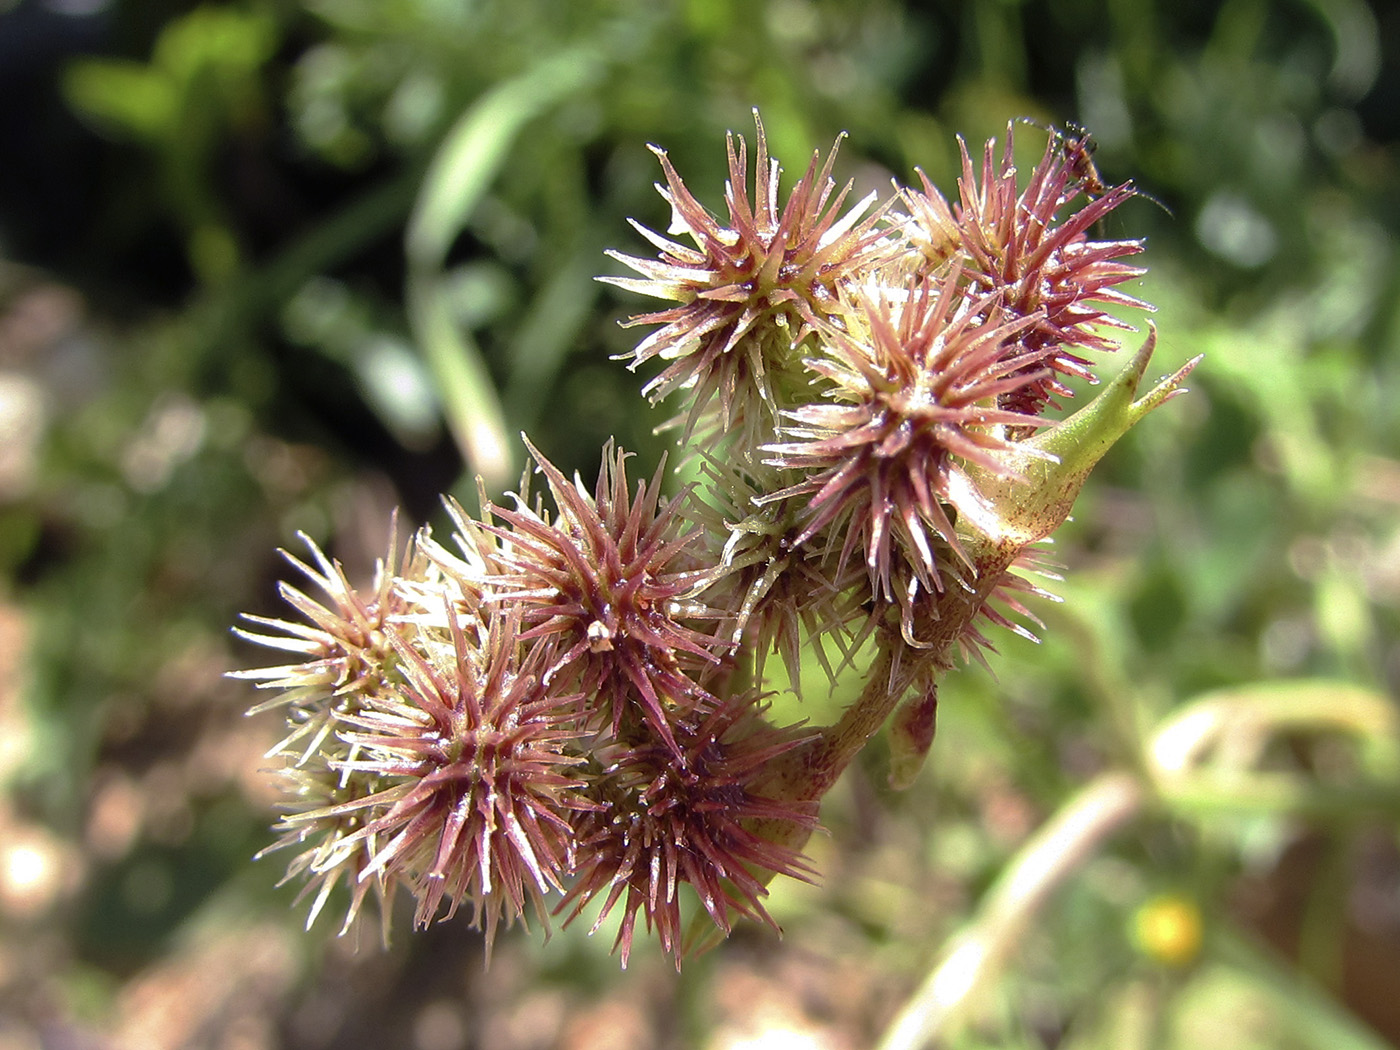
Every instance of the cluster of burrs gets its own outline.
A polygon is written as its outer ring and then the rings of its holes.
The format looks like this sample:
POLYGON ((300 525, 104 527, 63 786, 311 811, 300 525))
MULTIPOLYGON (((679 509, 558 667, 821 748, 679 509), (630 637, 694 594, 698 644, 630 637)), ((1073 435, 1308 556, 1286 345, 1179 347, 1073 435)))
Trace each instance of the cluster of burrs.
POLYGON ((423 529, 382 561, 373 587, 361 591, 310 541, 311 563, 289 559, 320 595, 282 586, 301 620, 252 619, 251 640, 294 653, 295 663, 238 673, 277 694, 257 709, 285 708, 289 731, 275 749, 289 796, 274 848, 293 852, 287 878, 303 880, 313 920, 330 898, 344 899, 347 929, 373 896, 387 930, 393 899, 405 890, 421 926, 468 906, 489 947, 502 923, 615 915, 624 965, 640 918, 677 962, 747 918, 773 923, 764 905, 774 876, 812 877, 802 853, 823 795, 872 734, 889 721, 892 781, 907 785, 932 742, 938 678, 959 654, 981 658, 989 623, 1025 632, 1038 544, 1063 522, 1092 465, 1137 419, 1179 390, 1188 366, 1136 398, 1154 338, 1090 404, 1064 420, 1053 417, 1124 324, 1110 309, 1145 306, 1121 288, 1144 271, 1122 260, 1142 250, 1140 240, 1091 240, 1096 223, 1137 192, 1131 184, 1104 186, 1088 158, 1086 137, 1055 133, 1024 180, 1013 162, 1013 129, 975 158, 962 146, 962 172, 953 201, 928 182, 853 204, 831 176, 837 151, 815 156, 780 205, 779 173, 758 115, 752 177, 746 140, 730 135, 723 218, 702 207, 658 148, 672 222, 666 237, 633 223, 659 253, 651 259, 612 253, 640 276, 603 280, 671 304, 626 322, 653 328, 629 355, 633 367, 662 363, 645 393, 682 404, 672 428, 695 482, 667 497, 663 465, 633 486, 625 453, 608 445, 595 484, 565 476, 535 448, 519 492, 472 515, 453 502, 449 544, 423 529), (770 654, 780 659, 788 681, 859 674, 865 687, 833 726, 774 725, 765 702, 770 654))

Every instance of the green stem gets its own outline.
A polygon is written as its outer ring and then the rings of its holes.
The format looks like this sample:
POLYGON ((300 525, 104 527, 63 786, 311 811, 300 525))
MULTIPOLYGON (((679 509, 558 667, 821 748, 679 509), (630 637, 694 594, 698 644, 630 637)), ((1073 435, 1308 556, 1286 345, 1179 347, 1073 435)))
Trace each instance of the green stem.
POLYGON ((926 613, 917 617, 913 632, 921 643, 916 647, 906 642, 895 628, 886 624, 877 635, 877 655, 862 692, 833 725, 823 728, 814 739, 779 759, 761 787, 764 793, 784 800, 816 802, 833 786, 840 775, 894 711, 912 684, 925 674, 935 677, 952 664, 949 655, 1020 551, 1009 544, 992 552, 978 568, 978 586, 969 592, 950 587, 926 613))
POLYGON ((1332 786, 1281 773, 1242 773, 1234 776, 1214 777, 1201 775, 1158 781, 1156 788, 1163 806, 1177 816, 1203 816, 1221 813, 1301 816, 1333 822, 1352 823, 1400 817, 1400 790, 1393 784, 1368 783, 1332 786))
POLYGON ((993 981, 1022 940, 1028 926, 1056 888, 1087 861, 1106 839, 1139 813, 1148 796, 1140 780, 1127 772, 1114 771, 1101 774, 1068 802, 1026 844, 985 897, 976 918, 944 951, 941 961, 887 1031, 878 1050, 917 1050, 946 1035, 972 1004, 978 993, 993 981))
POLYGON ((884 723, 906 691, 911 679, 909 667, 895 668, 895 653, 900 646, 896 643, 881 645, 861 694, 843 713, 836 723, 823 729, 816 740, 795 752, 793 765, 798 766, 801 791, 792 797, 804 800, 818 800, 832 787, 846 767, 884 723))

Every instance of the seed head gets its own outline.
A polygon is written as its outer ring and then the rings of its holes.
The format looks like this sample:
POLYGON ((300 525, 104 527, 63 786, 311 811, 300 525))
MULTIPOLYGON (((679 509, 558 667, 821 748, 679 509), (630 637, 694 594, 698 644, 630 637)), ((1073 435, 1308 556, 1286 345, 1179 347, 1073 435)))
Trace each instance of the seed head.
POLYGON ((803 652, 810 648, 830 680, 836 679, 827 645, 833 645, 844 664, 871 627, 870 590, 864 570, 854 562, 839 568, 822 551, 798 542, 803 526, 799 501, 759 502, 764 493, 782 485, 780 472, 760 463, 756 479, 747 467, 701 451, 700 471, 708 499, 696 502, 696 518, 705 530, 709 557, 719 565, 720 576, 707 592, 710 602, 728 611, 727 635, 736 648, 753 654, 753 675, 762 682, 767 655, 776 651, 784 663, 789 685, 801 696, 803 652))
POLYGON ((995 139, 985 145, 979 174, 961 138, 962 171, 956 208, 919 172, 923 190, 904 189, 902 196, 912 221, 906 231, 920 269, 930 273, 958 266, 972 290, 981 293, 1000 293, 1002 308, 1012 316, 1037 318, 1007 354, 1031 352, 1039 377, 1000 396, 1001 407, 1036 416, 1048 404, 1073 393, 1058 377, 1071 376, 1093 381, 1090 363, 1079 351, 1113 351, 1117 346, 1099 328, 1131 329, 1106 311, 1112 306, 1151 307, 1116 287, 1146 272, 1119 260, 1143 250, 1141 240, 1093 241, 1087 237, 1092 226, 1137 192, 1131 184, 1097 188, 1103 192, 1060 221, 1056 213, 1086 190, 1082 173, 1066 154, 1064 136, 1052 136, 1023 190, 1019 189, 1012 154, 1014 134, 1009 125, 998 162, 995 139))
POLYGON ((878 223, 884 209, 862 218, 876 199, 872 193, 840 217, 852 184, 837 192, 831 175, 840 139, 822 162, 816 153, 780 211, 778 203, 779 163, 769 155, 764 128, 755 110, 756 149, 753 199, 749 194, 747 142, 740 136, 727 135, 729 176, 725 194, 727 220, 716 219, 690 193, 663 150, 652 146, 662 165, 667 184, 656 188, 672 209, 671 235, 687 234, 694 248, 661 236, 633 221, 634 227, 662 253, 654 261, 610 251, 610 255, 643 276, 602 280, 645 295, 676 301, 682 305, 632 317, 626 325, 662 325, 629 354, 633 367, 657 357, 670 362, 645 388, 654 401, 684 387, 691 401, 684 418, 687 438, 712 404, 719 402, 715 426, 720 434, 740 431, 755 439, 735 447, 757 448, 759 429, 776 418, 775 377, 801 371, 792 348, 804 327, 833 309, 841 284, 887 257, 891 247, 878 223))
POLYGON ((805 739, 800 730, 773 728, 760 718, 751 695, 732 698, 702 718, 679 719, 674 730, 680 753, 663 746, 616 746, 601 752, 602 775, 589 789, 599 808, 578 814, 579 875, 559 909, 573 905, 567 921, 575 919, 594 897, 605 897, 594 931, 619 903, 624 913, 615 945, 627 965, 639 911, 648 931, 655 929, 663 948, 681 964, 683 926, 680 887, 689 884, 714 926, 728 934, 736 914, 777 926, 763 905, 768 881, 777 873, 805 879, 811 874, 797 849, 760 838, 749 827, 759 821, 810 829, 816 825, 812 806, 780 802, 757 793, 752 786, 767 764, 805 739))
POLYGON ((696 597, 713 572, 698 566, 695 550, 699 530, 686 529, 679 515, 684 499, 666 501, 660 496, 664 462, 648 483, 639 482, 635 495, 629 492, 625 466, 627 454, 608 445, 592 495, 577 480, 571 484, 555 466, 529 446, 559 511, 551 517, 517 497, 514 509, 489 508, 497 523, 485 528, 499 540, 486 590, 490 603, 521 610, 523 639, 548 646, 552 653, 544 678, 591 699, 587 722, 616 736, 630 736, 640 715, 653 734, 670 743, 672 716, 706 700, 707 695, 696 679, 704 670, 718 665, 723 644, 693 625, 718 616, 696 597))
POLYGON ((842 315, 845 325, 822 328, 824 354, 805 363, 831 385, 822 401, 787 411, 782 440, 766 447, 767 463, 799 473, 802 479, 758 501, 801 500, 807 507, 799 544, 824 533, 843 565, 856 548, 863 552, 873 592, 886 600, 897 596, 891 570, 899 563, 909 566, 917 580, 901 581, 900 592, 907 594, 913 582, 925 593, 942 590, 941 567, 951 554, 962 557, 953 522, 968 486, 964 467, 972 463, 994 471, 1000 461, 992 454, 1011 445, 1007 428, 1037 425, 1038 419, 997 406, 1004 398, 1038 379, 1038 354, 1022 350, 1018 341, 1039 316, 1020 317, 1002 312, 998 294, 967 296, 957 269, 943 276, 919 277, 907 292, 872 284, 860 289, 842 315))
MULTIPOLYGON (((276 633, 263 633, 234 628, 234 633, 255 644, 297 654, 303 660, 293 664, 231 672, 230 677, 254 681, 260 688, 277 690, 280 695, 252 710, 254 714, 273 707, 316 701, 328 695, 370 695, 377 691, 396 660, 385 633, 386 626, 412 604, 398 589, 400 561, 395 528, 391 536, 388 554, 378 565, 368 598, 353 589, 339 563, 328 558, 316 543, 304 534, 298 534, 310 551, 312 566, 283 550, 284 558, 326 597, 319 601, 285 581, 279 584, 279 594, 302 615, 304 621, 280 619, 244 614, 241 619, 276 633)), ((403 561, 421 570, 424 561, 412 544, 403 561)))
POLYGON ((350 894, 340 932, 342 936, 359 925, 365 901, 372 891, 379 912, 382 940, 388 944, 392 903, 399 887, 394 875, 370 867, 379 844, 375 836, 364 834, 364 798, 377 792, 382 784, 375 778, 365 776, 348 779, 321 761, 310 767, 288 764, 278 771, 285 799, 278 807, 283 815, 274 829, 280 833, 276 842, 257 853, 257 859, 286 849, 293 852, 279 885, 303 879, 296 903, 310 897, 306 926, 310 929, 336 891, 343 885, 350 894))
MULTIPOLYGON (((262 689, 275 690, 278 694, 250 710, 251 715, 279 707, 287 708, 287 735, 268 754, 278 754, 294 765, 304 765, 312 755, 332 746, 338 712, 356 711, 401 680, 399 655, 390 639, 395 627, 406 627, 422 594, 444 595, 448 587, 424 552, 426 533, 415 536, 400 555, 395 517, 386 558, 377 563, 374 581, 366 596, 351 586, 341 565, 327 557, 313 540, 301 535, 311 554, 311 566, 284 551, 283 556, 325 596, 320 601, 286 582, 279 584, 281 596, 303 616, 302 621, 246 615, 242 619, 267 630, 263 633, 234 628, 236 634, 253 643, 302 656, 298 663, 230 672, 229 677, 254 681, 262 689)), ((463 608, 475 608, 479 597, 469 589, 454 591, 463 608)))
POLYGON ((384 786, 352 804, 364 812, 364 829, 344 839, 345 850, 372 841, 374 854, 358 879, 382 875, 409 888, 418 902, 415 923, 424 927, 440 916, 450 918, 463 902, 471 902, 474 926, 484 928, 488 954, 503 916, 508 926, 530 909, 545 921, 544 893, 561 888, 561 875, 572 862, 571 812, 590 806, 576 792, 583 785, 572 769, 582 761, 565 750, 581 733, 570 725, 579 697, 562 695, 542 686, 537 648, 521 648, 516 617, 492 611, 485 623, 452 629, 454 660, 446 666, 436 665, 395 636, 406 678, 401 687, 359 712, 343 714, 341 736, 350 749, 349 756, 329 763, 351 783, 367 777, 384 786))

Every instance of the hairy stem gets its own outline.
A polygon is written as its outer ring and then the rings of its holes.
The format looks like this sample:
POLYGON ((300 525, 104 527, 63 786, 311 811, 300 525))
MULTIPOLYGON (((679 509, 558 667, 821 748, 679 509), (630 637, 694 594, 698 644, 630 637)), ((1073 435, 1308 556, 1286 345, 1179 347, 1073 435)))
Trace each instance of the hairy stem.
POLYGON ((877 657, 869 670, 863 690, 835 723, 822 729, 812 740, 776 761, 763 786, 767 794, 786 800, 817 801, 831 788, 848 765, 886 721, 915 681, 926 675, 936 682, 936 676, 951 665, 951 654, 961 636, 987 600, 1020 550, 1008 548, 978 567, 977 586, 969 590, 950 587, 916 619, 915 630, 921 644, 914 646, 904 640, 897 629, 887 625, 877 636, 877 657))

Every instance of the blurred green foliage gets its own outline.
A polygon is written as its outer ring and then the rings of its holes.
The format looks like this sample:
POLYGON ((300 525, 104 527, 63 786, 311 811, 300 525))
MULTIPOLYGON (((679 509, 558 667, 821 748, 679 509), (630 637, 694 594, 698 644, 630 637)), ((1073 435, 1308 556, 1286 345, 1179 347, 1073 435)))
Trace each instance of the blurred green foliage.
MULTIPOLYGON (((630 338, 613 322, 639 307, 594 283, 607 246, 638 250, 626 217, 665 230, 649 141, 664 146, 701 200, 720 201, 725 130, 748 131, 755 104, 789 173, 847 129, 838 174, 877 188, 920 167, 951 191, 960 132, 974 148, 1016 116, 1087 124, 1106 180, 1133 179, 1171 212, 1141 200, 1115 212, 1109 236, 1149 236, 1142 297, 1156 304, 1163 372, 1204 351, 1192 391, 1133 432, 1098 470, 1055 549, 1068 575, 1037 648, 1007 636, 993 678, 975 667, 948 679, 932 765, 907 794, 886 794, 878 748, 827 805, 822 888, 775 887, 787 946, 738 937, 735 952, 859 957, 890 986, 851 1036, 869 1042, 1035 827, 1098 770, 1140 763, 1155 729, 1200 694, 1292 679, 1334 682, 1340 710, 1356 688, 1391 705, 1400 679, 1400 232, 1395 13, 1357 0, 1029 0, 980 4, 816 1, 292 0, 150 7, 134 1, 105 9, 103 49, 34 75, 85 127, 87 165, 37 153, 8 160, 65 189, 72 208, 35 213, 20 195, 0 200, 0 312, 13 319, 55 280, 75 284, 89 302, 32 347, 6 328, 0 368, 37 382, 44 423, 29 478, 0 489, 0 594, 29 618, 23 760, 6 769, 13 813, 86 854, 72 904, 43 919, 66 947, 4 997, 42 987, 64 1016, 111 1019, 124 977, 184 958, 211 913, 288 929, 296 920, 268 865, 249 865, 270 814, 241 775, 273 728, 238 721, 248 698, 216 675, 249 659, 223 633, 239 609, 273 612, 274 549, 305 529, 363 573, 385 537, 389 505, 428 519, 442 490, 471 498, 476 470, 499 492, 521 467, 520 429, 558 464, 591 473, 607 436, 654 463, 665 443, 631 373, 609 360, 630 338), (94 847, 102 800, 123 783, 147 798, 124 845, 94 847)), ((1360 972, 1400 952, 1400 787, 1380 733, 1294 730, 1263 737, 1252 768, 1318 794, 1319 806, 1168 798, 1091 860, 1048 909, 962 1046, 1322 1046, 1370 1045, 1333 996, 1400 1039, 1400 1018, 1360 972), (1154 957, 1129 933, 1135 914, 1161 893, 1186 901, 1205 918, 1202 954, 1179 964, 1154 957), (1282 964, 1247 946, 1239 926, 1261 930, 1287 953, 1282 964), (1320 857, 1299 876, 1289 857, 1320 857)), ((357 971, 306 936, 286 984, 259 1003, 264 1015, 325 999, 314 975, 380 975, 320 1036, 382 1046, 424 989, 424 961, 477 945, 457 928, 421 935, 357 971)), ((645 961, 621 978, 574 929, 503 964, 525 988, 591 997, 650 987, 655 1011, 685 1005, 679 1029, 651 1029, 656 1045, 706 1045, 726 948, 659 992, 645 961)), ((270 1045, 321 1046, 288 1020, 270 1045)), ((34 6, 0 13, 0 37, 34 6)))

